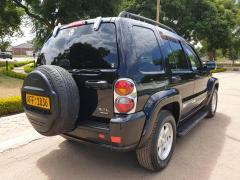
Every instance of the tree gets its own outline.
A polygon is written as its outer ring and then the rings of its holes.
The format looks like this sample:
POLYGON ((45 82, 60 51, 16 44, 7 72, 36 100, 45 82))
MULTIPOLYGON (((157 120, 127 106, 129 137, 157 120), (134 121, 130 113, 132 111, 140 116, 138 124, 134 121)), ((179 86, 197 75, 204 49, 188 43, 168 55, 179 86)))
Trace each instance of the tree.
POLYGON ((1 51, 5 51, 10 44, 10 42, 8 39, 8 37, 12 36, 14 33, 20 30, 21 17, 23 14, 23 13, 20 9, 13 5, 10 1, 6 0, 1 0, 0 7, 0 47, 1 51))
POLYGON ((54 28, 58 23, 65 24, 81 19, 91 18, 95 18, 97 16, 111 16, 116 15, 117 10, 120 0, 93 0, 89 1, 83 0, 41 0, 43 1, 35 0, 12 0, 15 6, 23 9, 28 16, 32 18, 35 26, 34 28, 36 32, 36 38, 34 41, 36 44, 36 46, 41 46, 45 39, 47 38, 54 28))
POLYGON ((239 59, 240 57, 240 27, 238 28, 237 28, 235 32, 233 34, 234 38, 233 38, 230 46, 227 50, 227 56, 228 56, 231 61, 232 59, 233 65, 235 64, 235 60, 239 59))
MULTIPOLYGON (((161 22, 171 27, 176 30, 176 32, 190 41, 199 42, 204 41, 206 42, 209 56, 210 59, 216 59, 216 49, 220 48, 224 49, 229 48, 232 37, 232 31, 237 23, 237 17, 239 14, 239 8, 235 5, 234 5, 232 0, 190 0, 161 0, 161 22)), ((125 2, 123 7, 132 12, 143 15, 152 19, 155 19, 156 9, 155 1, 151 0, 131 0, 129 3, 125 2)))

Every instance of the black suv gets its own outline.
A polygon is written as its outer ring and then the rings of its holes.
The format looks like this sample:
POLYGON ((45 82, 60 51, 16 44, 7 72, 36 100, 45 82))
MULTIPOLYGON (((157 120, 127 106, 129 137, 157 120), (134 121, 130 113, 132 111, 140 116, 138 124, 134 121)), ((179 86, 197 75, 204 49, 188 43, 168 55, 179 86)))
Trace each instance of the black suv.
POLYGON ((206 117, 213 117, 217 107, 217 93, 219 85, 218 80, 212 77, 209 68, 203 64, 193 47, 170 28, 147 18, 126 12, 122 12, 118 17, 106 18, 99 18, 74 22, 70 24, 56 27, 52 35, 44 44, 37 62, 38 67, 26 77, 22 89, 22 103, 27 116, 34 128, 40 133, 47 136, 61 135, 69 139, 102 146, 119 151, 126 151, 135 150, 140 165, 153 171, 158 171, 167 166, 173 152, 176 136, 182 136, 189 132, 199 121, 206 117))

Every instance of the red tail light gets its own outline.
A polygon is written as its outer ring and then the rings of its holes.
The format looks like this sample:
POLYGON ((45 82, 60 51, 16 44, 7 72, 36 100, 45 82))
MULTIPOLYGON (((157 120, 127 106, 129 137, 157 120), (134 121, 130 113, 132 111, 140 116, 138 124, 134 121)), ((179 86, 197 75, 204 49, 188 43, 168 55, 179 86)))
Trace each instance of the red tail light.
POLYGON ((130 98, 126 97, 118 97, 115 101, 115 106, 118 111, 118 112, 122 113, 126 113, 132 110, 134 106, 134 100, 130 98))
POLYGON ((128 95, 133 92, 134 86, 132 83, 126 80, 119 80, 115 85, 115 92, 119 95, 123 96, 128 95))

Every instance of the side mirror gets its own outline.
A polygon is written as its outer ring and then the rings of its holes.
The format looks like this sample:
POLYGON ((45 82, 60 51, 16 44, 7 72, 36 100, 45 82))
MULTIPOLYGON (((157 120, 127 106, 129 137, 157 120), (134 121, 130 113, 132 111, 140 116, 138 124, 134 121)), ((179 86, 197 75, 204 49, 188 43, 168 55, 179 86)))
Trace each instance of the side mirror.
POLYGON ((208 70, 213 70, 217 68, 217 65, 215 61, 208 61, 206 62, 207 61, 203 62, 204 68, 206 68, 208 70))

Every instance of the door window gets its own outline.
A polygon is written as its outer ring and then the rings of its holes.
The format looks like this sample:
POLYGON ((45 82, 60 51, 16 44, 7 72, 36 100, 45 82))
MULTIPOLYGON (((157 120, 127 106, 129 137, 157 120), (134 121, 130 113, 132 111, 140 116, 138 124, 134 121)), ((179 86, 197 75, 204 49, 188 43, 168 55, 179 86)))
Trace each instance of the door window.
POLYGON ((199 70, 201 68, 201 64, 196 54, 192 48, 193 47, 188 46, 190 45, 184 44, 183 43, 183 47, 185 51, 187 57, 191 64, 193 70, 199 70))
POLYGON ((179 41, 168 37, 164 37, 162 40, 163 44, 163 46, 166 62, 169 68, 172 72, 179 71, 184 71, 189 70, 189 65, 185 57, 185 55, 181 45, 179 41))

